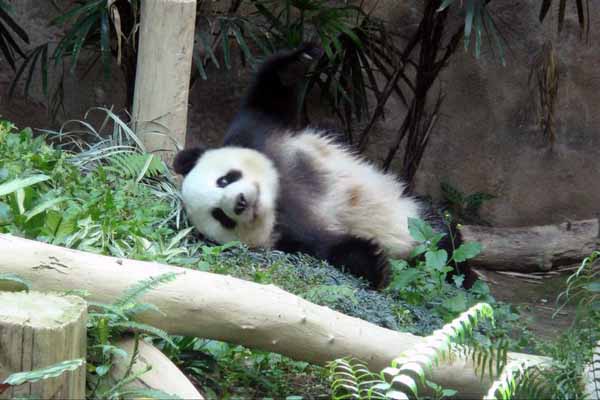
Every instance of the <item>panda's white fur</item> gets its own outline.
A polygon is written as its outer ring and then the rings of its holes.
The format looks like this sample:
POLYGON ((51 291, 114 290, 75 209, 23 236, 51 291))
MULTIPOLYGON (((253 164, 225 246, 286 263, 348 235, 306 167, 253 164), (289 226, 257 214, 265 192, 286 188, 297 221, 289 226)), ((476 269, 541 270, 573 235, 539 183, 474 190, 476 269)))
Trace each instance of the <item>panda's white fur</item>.
POLYGON ((252 247, 271 247, 273 229, 275 221, 275 205, 279 184, 279 176, 271 160, 255 150, 238 147, 226 147, 206 151, 186 177, 182 184, 182 196, 188 215, 197 229, 208 238, 220 243, 224 243, 238 240, 252 247), (212 217, 211 212, 214 208, 221 208, 227 216, 238 223, 234 229, 226 229, 212 217), (239 170, 243 174, 241 179, 222 188, 216 186, 216 180, 231 170, 239 170), (249 203, 249 207, 238 216, 234 211, 236 197, 242 193, 249 203))
POLYGON ((280 53, 267 60, 258 72, 241 108, 229 128, 222 147, 210 151, 197 147, 183 150, 175 157, 174 166, 176 172, 185 176, 182 186, 183 202, 194 226, 206 237, 220 243, 238 240, 252 247, 279 249, 283 251, 307 253, 367 279, 376 287, 383 287, 389 278, 388 257, 406 257, 415 244, 408 230, 408 218, 423 217, 424 211, 418 201, 403 194, 404 186, 394 175, 384 173, 320 131, 310 128, 292 129, 298 108, 297 83, 303 76, 303 66, 307 61, 320 58, 316 46, 307 44, 294 51, 280 53))
MULTIPOLYGON (((415 244, 408 230, 408 218, 421 216, 420 206, 415 200, 402 194, 404 187, 394 175, 386 174, 314 129, 308 128, 296 133, 289 132, 280 134, 271 143, 272 151, 278 153, 282 162, 293 162, 295 155, 301 152, 310 157, 311 164, 319 173, 325 192, 304 201, 312 203, 310 208, 326 230, 376 241, 390 257, 406 257, 415 244)), ((224 147, 207 151, 202 155, 183 181, 182 196, 189 216, 197 229, 208 238, 220 243, 238 240, 252 247, 271 248, 277 239, 277 232, 274 233, 276 204, 280 184, 278 171, 272 161, 262 153, 255 150, 237 147, 224 147), (238 225, 233 229, 226 229, 210 215, 213 208, 220 208, 238 225), (216 180, 231 170, 242 171, 242 178, 223 188, 216 186, 216 180), (242 193, 248 201, 249 207, 239 215, 234 212, 235 200, 242 193)))
POLYGON ((366 239, 373 239, 392 257, 406 257, 415 243, 408 230, 408 218, 415 218, 421 215, 420 206, 414 199, 403 195, 404 185, 393 175, 384 173, 370 163, 352 153, 345 147, 335 143, 332 139, 322 135, 318 131, 309 128, 296 135, 291 135, 281 141, 281 152, 285 154, 293 154, 297 152, 309 153, 315 166, 322 173, 326 194, 313 200, 315 212, 327 227, 332 230, 366 239))

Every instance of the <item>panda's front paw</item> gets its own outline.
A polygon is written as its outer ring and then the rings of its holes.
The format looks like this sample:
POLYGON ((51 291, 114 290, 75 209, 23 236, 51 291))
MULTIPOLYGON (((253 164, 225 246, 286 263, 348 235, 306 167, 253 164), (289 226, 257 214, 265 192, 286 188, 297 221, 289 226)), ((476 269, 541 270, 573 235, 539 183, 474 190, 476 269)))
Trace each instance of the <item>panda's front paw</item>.
POLYGON ((389 262, 381 247, 375 241, 350 236, 340 241, 331 247, 329 254, 328 261, 333 265, 339 268, 343 268, 354 275, 365 278, 374 288, 379 289, 384 288, 389 283, 390 275, 389 262))

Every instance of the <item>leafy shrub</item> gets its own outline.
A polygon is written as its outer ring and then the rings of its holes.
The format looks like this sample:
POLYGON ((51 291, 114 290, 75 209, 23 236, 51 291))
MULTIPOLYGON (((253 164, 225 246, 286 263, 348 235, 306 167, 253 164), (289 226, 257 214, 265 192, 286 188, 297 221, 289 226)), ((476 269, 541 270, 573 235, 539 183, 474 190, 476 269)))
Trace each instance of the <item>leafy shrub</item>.
POLYGON ((463 262, 477 255, 481 249, 479 243, 467 242, 462 244, 450 255, 444 250, 438 248, 438 244, 445 235, 444 233, 437 233, 424 221, 417 219, 409 219, 409 231, 418 244, 410 255, 411 260, 396 260, 392 262, 393 277, 387 291, 414 305, 427 304, 434 305, 436 311, 446 320, 450 320, 476 302, 489 300, 490 295, 486 285, 482 282, 478 281, 470 293, 460 289, 463 279, 462 275, 453 275, 454 285, 448 284, 446 278, 448 273, 454 269, 450 264, 463 262))

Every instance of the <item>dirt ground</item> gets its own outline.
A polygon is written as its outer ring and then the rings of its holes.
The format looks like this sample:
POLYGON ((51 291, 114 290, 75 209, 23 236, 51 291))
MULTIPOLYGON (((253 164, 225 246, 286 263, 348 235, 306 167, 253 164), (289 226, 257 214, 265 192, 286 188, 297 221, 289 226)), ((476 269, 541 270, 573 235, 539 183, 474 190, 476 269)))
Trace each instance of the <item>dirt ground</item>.
POLYGON ((517 277, 506 275, 492 271, 485 271, 492 294, 499 301, 510 303, 519 307, 525 321, 535 335, 549 340, 556 337, 570 326, 573 321, 574 313, 574 307, 566 307, 553 317, 556 309, 556 298, 565 288, 568 273, 541 279, 536 284, 517 277))

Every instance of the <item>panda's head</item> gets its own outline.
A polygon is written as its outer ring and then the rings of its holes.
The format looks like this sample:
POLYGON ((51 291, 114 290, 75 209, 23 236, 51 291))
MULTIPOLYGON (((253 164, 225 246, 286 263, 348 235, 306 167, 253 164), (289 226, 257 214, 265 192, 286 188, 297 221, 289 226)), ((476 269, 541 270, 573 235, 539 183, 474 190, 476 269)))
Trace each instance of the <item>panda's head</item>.
POLYGON ((261 153, 254 150, 237 147, 223 147, 218 149, 204 150, 199 148, 187 149, 178 153, 174 161, 175 172, 184 176, 181 192, 188 214, 194 225, 205 237, 220 243, 224 243, 235 240, 240 240, 251 246, 270 247, 275 218, 275 205, 279 188, 278 173, 273 163, 261 153))

